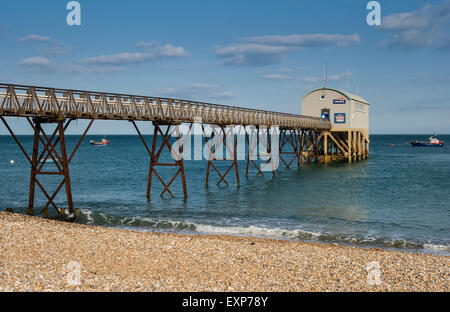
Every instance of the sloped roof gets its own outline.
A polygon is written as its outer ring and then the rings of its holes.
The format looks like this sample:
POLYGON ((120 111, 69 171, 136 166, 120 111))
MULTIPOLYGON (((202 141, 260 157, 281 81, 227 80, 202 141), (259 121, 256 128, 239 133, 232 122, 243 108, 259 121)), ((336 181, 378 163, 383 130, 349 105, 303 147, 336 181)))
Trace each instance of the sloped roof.
MULTIPOLYGON (((369 105, 369 102, 363 98, 349 92, 331 88, 325 88, 325 89, 330 90, 332 90, 340 93, 348 99, 358 101, 366 104, 369 105)), ((319 90, 323 90, 324 88, 318 88, 308 92, 302 99, 304 98, 311 93, 319 90)))

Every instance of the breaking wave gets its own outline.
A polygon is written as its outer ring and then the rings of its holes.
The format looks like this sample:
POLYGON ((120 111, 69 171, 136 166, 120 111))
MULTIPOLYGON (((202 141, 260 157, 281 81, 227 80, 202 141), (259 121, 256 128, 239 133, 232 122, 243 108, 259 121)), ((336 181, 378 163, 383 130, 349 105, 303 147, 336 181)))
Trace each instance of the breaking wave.
POLYGON ((137 217, 121 217, 114 215, 94 212, 88 209, 82 209, 77 222, 84 224, 124 228, 129 229, 160 232, 200 234, 223 235, 230 235, 278 239, 311 242, 326 243, 337 243, 345 245, 355 245, 367 247, 379 247, 383 248, 426 252, 450 255, 450 246, 436 244, 415 242, 402 239, 397 239, 378 237, 364 237, 359 235, 333 234, 308 231, 297 229, 272 228, 256 226, 220 226, 188 221, 160 220, 147 217, 135 216, 137 217))

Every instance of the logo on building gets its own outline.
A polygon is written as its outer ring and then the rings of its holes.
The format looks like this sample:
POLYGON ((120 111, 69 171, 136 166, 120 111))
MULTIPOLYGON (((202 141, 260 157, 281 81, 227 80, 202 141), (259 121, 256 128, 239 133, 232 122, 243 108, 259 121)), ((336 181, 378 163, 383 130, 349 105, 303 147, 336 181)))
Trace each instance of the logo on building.
POLYGON ((345 123, 346 121, 346 114, 344 113, 335 113, 334 116, 334 123, 341 124, 345 123))
POLYGON ((346 103, 346 99, 343 97, 341 97, 337 99, 333 99, 333 104, 344 104, 346 103))

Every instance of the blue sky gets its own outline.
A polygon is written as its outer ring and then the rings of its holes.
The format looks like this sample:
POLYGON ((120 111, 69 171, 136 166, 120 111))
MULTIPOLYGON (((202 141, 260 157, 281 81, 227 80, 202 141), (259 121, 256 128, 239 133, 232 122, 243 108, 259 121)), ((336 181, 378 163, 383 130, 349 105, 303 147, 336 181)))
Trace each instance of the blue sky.
MULTIPOLYGON (((349 0, 329 1, 126 1, 81 1, 81 26, 67 26, 66 21, 66 1, 1 1, 0 8, 0 82, 139 94, 157 96, 178 97, 224 104, 294 113, 301 113, 300 99, 309 90, 322 86, 322 64, 326 61, 328 65, 328 86, 346 90, 366 98, 371 104, 371 133, 450 133, 450 0, 381 1, 382 26, 369 26, 366 21, 368 1, 349 0)), ((128 122, 95 122, 91 134, 135 133, 128 122)), ((11 122, 18 133, 31 133, 26 124, 18 119, 11 122)), ((84 122, 80 121, 70 132, 79 133, 84 122)), ((0 127, 0 134, 7 134, 5 127, 0 127)))

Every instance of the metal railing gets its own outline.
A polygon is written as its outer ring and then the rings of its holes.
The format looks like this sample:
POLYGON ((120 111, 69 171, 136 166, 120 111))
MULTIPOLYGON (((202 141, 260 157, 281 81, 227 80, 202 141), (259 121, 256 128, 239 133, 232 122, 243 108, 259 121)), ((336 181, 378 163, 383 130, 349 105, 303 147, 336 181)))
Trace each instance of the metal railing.
POLYGON ((0 116, 14 116, 18 117, 33 116, 84 119, 129 120, 144 121, 161 121, 169 123, 192 122, 200 122, 206 124, 241 125, 271 125, 296 129, 331 129, 330 120, 307 116, 215 104, 178 99, 99 92, 6 84, 0 84, 0 116))

